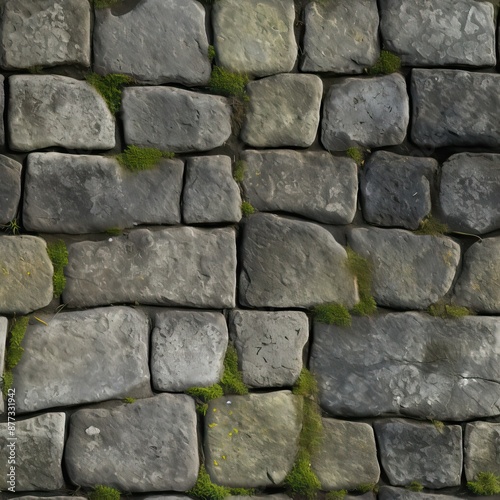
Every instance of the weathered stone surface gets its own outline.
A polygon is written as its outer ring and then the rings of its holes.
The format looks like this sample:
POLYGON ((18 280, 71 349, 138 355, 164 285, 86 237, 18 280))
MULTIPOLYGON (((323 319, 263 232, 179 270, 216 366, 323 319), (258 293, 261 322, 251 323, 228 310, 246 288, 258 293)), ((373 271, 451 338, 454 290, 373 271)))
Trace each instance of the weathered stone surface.
POLYGON ((496 340, 500 319, 492 317, 469 317, 445 320, 422 313, 409 312, 391 314, 369 318, 353 318, 352 329, 315 323, 311 367, 318 380, 322 407, 333 415, 343 417, 361 417, 396 414, 419 418, 460 421, 500 414, 500 402, 498 396, 498 384, 500 380, 500 368, 498 364, 498 346, 496 340))
POLYGON ((441 299, 450 290, 460 259, 460 246, 450 238, 439 236, 416 235, 408 231, 398 229, 356 228, 349 233, 348 242, 353 250, 368 260, 372 265, 372 292, 377 304, 398 309, 424 309, 441 299))
POLYGON ((304 53, 301 66, 302 71, 321 72, 332 72, 348 74, 362 73, 364 69, 375 64, 379 56, 378 32, 379 18, 376 0, 341 0, 334 2, 312 2, 307 4, 305 8, 305 20, 304 53))
POLYGON ((205 10, 201 4, 193 0, 147 0, 137 4, 131 11, 118 16, 110 9, 96 9, 96 20, 94 30, 94 70, 100 74, 118 73, 130 75, 137 81, 151 84, 176 83, 187 85, 202 85, 207 83, 210 77, 211 66, 208 57, 208 42, 205 26, 205 10))
POLYGON ((499 475, 500 473, 500 423, 473 422, 466 425, 464 440, 464 468, 467 481, 471 481, 475 480, 478 473, 487 471, 499 475))
POLYGON ((154 397, 119 406, 112 409, 86 409, 78 411, 71 416, 70 432, 65 451, 65 462, 69 476, 73 483, 86 487, 92 487, 97 484, 105 484, 123 491, 138 492, 165 491, 185 491, 195 485, 199 465, 196 410, 193 399, 185 395, 160 394, 154 397))
POLYGON ((257 3, 253 0, 222 0, 214 4, 213 12, 214 42, 218 64, 234 72, 245 73, 258 77, 292 71, 297 55, 297 46, 294 33, 295 10, 293 0, 261 0, 257 3))
POLYGON ((243 184, 248 201, 259 211, 280 211, 298 214, 329 224, 348 224, 352 222, 356 209, 358 183, 356 163, 351 159, 335 157, 326 152, 308 152, 302 153, 290 150, 264 151, 246 150, 241 156, 246 162, 245 178, 243 184))
POLYGON ((490 3, 465 0, 383 0, 380 4, 381 14, 380 27, 384 45, 386 49, 400 56, 404 65, 413 66, 445 66, 450 65, 491 66, 496 64, 494 6, 490 3))
POLYGON ((432 423, 417 422, 400 419, 389 419, 373 423, 377 438, 382 466, 392 485, 401 486, 409 485, 412 481, 416 481, 429 488, 441 488, 460 485, 462 466, 462 433, 460 425, 448 425, 438 428, 432 423))
POLYGON ((157 168, 134 173, 120 166, 116 159, 99 156, 73 155, 57 153, 31 153, 28 158, 23 214, 23 223, 28 230, 35 231, 77 234, 95 232, 102 232, 112 228, 126 228, 141 224, 173 224, 180 223, 180 203, 183 181, 183 162, 179 160, 162 160, 157 168))
POLYGON ((498 202, 498 194, 500 190, 500 154, 482 154, 460 153, 451 156, 442 166, 439 194, 439 201, 443 219, 452 230, 476 234, 486 233, 500 228, 500 206, 498 202))
POLYGON ((245 384, 254 387, 278 387, 294 385, 302 369, 302 352, 309 335, 309 326, 308 319, 305 313, 294 311, 271 312, 235 310, 231 312, 229 322, 231 337, 238 352, 238 357, 245 384))
MULTIPOLYGON (((6 350, 6 344, 8 332, 8 322, 7 318, 0 316, 0 367, 4 367, 5 356, 6 350)), ((4 412, 5 406, 4 401, 4 397, 0 402, 0 414, 4 412)))
POLYGON ((315 224, 283 218, 274 215, 258 214, 251 217, 245 226, 242 247, 242 266, 239 282, 240 301, 243 305, 253 307, 308 307, 327 302, 335 302, 351 307, 357 302, 357 295, 353 277, 346 268, 347 256, 345 249, 339 245, 328 231, 315 224))
POLYGON ((15 75, 9 78, 10 88, 8 123, 11 149, 18 151, 27 151, 55 146, 68 148, 89 150, 98 149, 109 149, 115 147, 115 120, 101 95, 91 86, 85 82, 62 76, 15 75))
POLYGON ((147 317, 141 312, 127 307, 112 307, 83 311, 62 313, 50 318, 46 318, 47 326, 40 323, 29 325, 23 343, 25 351, 19 363, 13 371, 15 381, 17 412, 35 411, 46 408, 102 401, 115 398, 132 397, 144 397, 150 394, 150 380, 148 362, 148 346, 149 330, 147 317))
POLYGON ((215 483, 232 487, 263 487, 281 485, 293 465, 298 448, 298 442, 302 421, 302 398, 287 391, 280 391, 262 394, 251 394, 244 396, 226 396, 210 401, 205 422, 205 438, 204 447, 207 470, 215 483))
POLYGON ((231 110, 226 98, 218 96, 208 95, 170 87, 129 87, 124 89, 122 103, 125 143, 146 147, 152 147, 177 153, 209 150, 222 145, 231 136, 231 110))
POLYGON ((0 224, 6 224, 15 218, 17 213, 21 194, 21 179, 22 165, 18 162, 6 156, 0 155, 0 177, 1 181, 0 186, 0 224))
POLYGON ((238 222, 242 218, 241 208, 241 199, 240 190, 232 175, 231 157, 215 155, 202 157, 188 158, 186 165, 186 177, 183 194, 183 219, 186 224, 203 223, 238 222))
POLYGON ((322 131, 321 140, 325 148, 332 151, 342 151, 355 146, 360 146, 369 148, 401 144, 405 138, 409 119, 409 102, 404 78, 399 74, 395 73, 390 75, 366 79, 354 78, 347 78, 340 82, 331 86, 324 102, 323 108, 322 131))
POLYGON ((414 492, 404 488, 399 488, 385 485, 381 486, 377 497, 381 500, 444 500, 459 499, 464 497, 449 495, 414 492))
POLYGON ((8 423, 0 423, 0 468, 3 472, 0 477, 0 488, 5 492, 10 485, 7 473, 10 469, 9 458, 13 458, 15 462, 15 491, 44 491, 57 490, 64 487, 64 480, 61 466, 64 446, 65 428, 65 421, 66 417, 64 413, 46 413, 21 421, 15 421, 15 441, 10 440, 10 431, 8 423))
POLYGON ((378 151, 371 155, 365 164, 361 178, 361 189, 363 212, 364 219, 372 224, 383 226, 400 226, 413 230, 417 229, 422 221, 431 212, 431 188, 438 165, 437 161, 431 158, 403 156, 384 151, 378 151))
POLYGON ((500 74, 476 73, 458 70, 436 69, 412 69, 411 91, 413 107, 411 138, 419 146, 426 147, 461 146, 475 146, 498 147, 500 143, 500 124, 496 111, 500 105, 500 96, 497 89, 500 84, 500 74))
POLYGON ((7 314, 26 314, 46 306, 51 302, 53 295, 53 287, 52 283, 53 269, 52 264, 47 254, 45 241, 39 237, 22 235, 23 236, 0 236, 0 268, 2 279, 2 285, 0 289, 0 313, 7 314))
POLYGON ((84 307, 114 303, 140 302, 144 304, 214 308, 233 308, 235 303, 236 256, 235 232, 232 228, 207 230, 189 227, 178 227, 153 231, 142 229, 131 231, 128 235, 98 242, 89 241, 72 244, 69 248, 69 264, 65 269, 67 284, 63 294, 64 302, 74 307, 84 307))
POLYGON ((5 140, 4 119, 3 121, 5 107, 5 103, 4 80, 4 76, 0 76, 0 116, 3 120, 0 120, 0 146, 3 146, 5 144, 5 140))
POLYGON ((339 490, 343 489, 354 490, 361 484, 374 484, 378 482, 380 474, 380 469, 377 458, 377 451, 374 433, 371 425, 364 423, 343 421, 323 418, 323 424, 324 436, 318 451, 312 458, 312 468, 320 480, 322 490, 339 490))
POLYGON ((42 495, 28 495, 15 497, 21 500, 34 500, 42 498, 49 498, 52 500, 69 500, 69 497, 74 500, 85 500, 86 497, 77 496, 69 495, 60 495, 48 496, 46 494, 42 495))
POLYGON ((228 332, 225 317, 221 313, 181 311, 164 311, 156 314, 154 318, 154 328, 152 334, 151 359, 151 369, 153 385, 156 390, 171 392, 181 392, 193 387, 206 387, 219 382, 222 375, 224 358, 228 342, 228 332))
POLYGON ((245 495, 232 495, 228 497, 227 496, 228 500, 247 500, 251 499, 258 500, 289 500, 290 498, 288 495, 284 494, 272 494, 270 495, 253 495, 249 496, 245 495))
POLYGON ((249 108, 246 115, 241 134, 243 141, 254 147, 277 147, 290 146, 309 147, 315 140, 320 117, 320 107, 323 87, 321 79, 315 75, 295 74, 284 74, 270 77, 249 83, 247 89, 250 99, 249 108))

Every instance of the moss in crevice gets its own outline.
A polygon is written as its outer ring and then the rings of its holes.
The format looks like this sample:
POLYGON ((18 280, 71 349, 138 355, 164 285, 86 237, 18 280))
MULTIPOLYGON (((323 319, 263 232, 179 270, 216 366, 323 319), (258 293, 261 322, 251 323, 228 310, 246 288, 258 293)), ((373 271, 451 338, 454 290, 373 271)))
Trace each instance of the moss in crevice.
POLYGON ((129 76, 121 74, 110 74, 103 76, 95 73, 91 73, 86 76, 86 81, 95 88, 104 99, 105 100, 110 111, 114 114, 120 110, 122 94, 123 88, 127 85, 133 84, 134 80, 129 76))
POLYGON ((116 158, 120 164, 122 166, 133 172, 137 172, 152 169, 156 167, 162 159, 170 159, 174 158, 175 154, 171 152, 167 152, 154 148, 144 147, 140 147, 133 145, 129 145, 123 152, 116 156, 116 158))
POLYGON ((110 487, 102 485, 97 485, 94 489, 88 496, 88 500, 120 500, 121 493, 117 489, 110 487))
POLYGON ((239 73, 235 73, 219 66, 215 66, 212 71, 211 77, 209 83, 209 87, 211 92, 229 97, 234 97, 242 100, 243 101, 250 101, 246 90, 246 86, 249 82, 249 79, 247 75, 239 73))
POLYGON ((442 223, 433 215, 429 215, 420 223, 419 227, 415 232, 415 234, 421 235, 440 236, 446 233, 450 232, 448 227, 446 224, 442 223))
POLYGON ((348 491, 346 490, 338 490, 336 491, 331 491, 326 494, 325 497, 326 500, 343 500, 348 493, 348 491))
POLYGON ((314 319, 318 322, 327 324, 331 324, 339 326, 351 326, 352 320, 351 316, 348 310, 345 306, 339 304, 331 303, 326 304, 321 304, 314 307, 313 311, 314 315, 314 319))
POLYGON ((410 484, 405 487, 408 490, 414 492, 420 492, 423 490, 423 486, 420 482, 416 481, 412 481, 410 484))
POLYGON ((434 304, 430 305, 427 311, 431 316, 435 317, 439 317, 444 319, 461 318, 467 316, 474 315, 474 312, 469 309, 465 307, 448 304, 442 301, 441 301, 434 304))
POLYGON ((479 472, 476 477, 474 481, 467 482, 467 488, 474 493, 478 495, 495 495, 500 494, 500 477, 491 472, 479 472))
POLYGON ((14 380, 12 371, 21 359, 25 349, 21 345, 25 335, 29 321, 29 317, 27 316, 21 317, 15 318, 9 330, 8 337, 8 344, 5 356, 5 367, 3 375, 3 384, 2 391, 5 397, 11 387, 12 388, 14 380))
POLYGON ((61 239, 47 244, 47 252, 54 268, 53 281, 53 292, 54 298, 59 298, 63 292, 66 285, 66 279, 64 273, 64 269, 68 264, 68 251, 66 245, 61 239))
POLYGON ((386 75, 391 74, 400 70, 401 68, 401 58, 395 54, 392 53, 386 50, 382 50, 378 60, 372 67, 367 69, 367 73, 370 75, 386 75))
POLYGON ((224 372, 221 381, 221 385, 224 391, 224 394, 229 394, 244 395, 249 393, 248 388, 244 383, 242 373, 239 369, 238 362, 238 356, 236 348, 233 345, 229 344, 226 351, 224 362, 224 372))
POLYGON ((122 0, 91 0, 93 5, 96 9, 102 9, 112 7, 118 4, 122 0))
POLYGON ((346 155, 355 161, 356 164, 361 167, 364 163, 365 157, 365 153, 361 148, 357 147, 351 147, 346 150, 346 155))
POLYGON ((367 259, 361 256, 348 247, 346 250, 347 252, 347 266, 349 270, 356 279, 358 287, 358 292, 360 300, 358 304, 355 305, 351 311, 354 315, 366 316, 372 314, 376 311, 376 303, 371 293, 372 281, 372 265, 367 259))
POLYGON ((196 483, 193 488, 187 491, 187 494, 201 500, 222 500, 231 495, 230 488, 214 484, 205 468, 204 464, 201 464, 196 483))
POLYGON ((208 48, 207 55, 210 62, 212 62, 214 59, 216 55, 216 53, 215 49, 213 45, 209 45, 208 48))
POLYGON ((233 177, 235 181, 240 183, 243 182, 245 174, 246 168, 246 162, 243 160, 238 160, 234 163, 233 172, 233 177))
POLYGON ((241 205, 241 209, 243 217, 248 217, 256 212, 255 208, 249 202, 245 201, 243 201, 241 205))

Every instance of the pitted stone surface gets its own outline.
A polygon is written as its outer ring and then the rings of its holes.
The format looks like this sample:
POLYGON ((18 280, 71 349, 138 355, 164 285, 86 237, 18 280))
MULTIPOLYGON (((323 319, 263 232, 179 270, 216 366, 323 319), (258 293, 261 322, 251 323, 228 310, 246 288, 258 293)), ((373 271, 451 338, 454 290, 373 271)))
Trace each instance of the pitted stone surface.
POLYGON ((400 56, 404 65, 411 66, 445 66, 456 65, 479 66, 494 66, 496 63, 494 7, 492 3, 466 0, 382 0, 380 5, 381 13, 380 27, 384 45, 386 49, 400 56))
POLYGON ((0 177, 1 181, 0 186, 0 224, 6 224, 15 218, 17 213, 21 194, 21 179, 22 165, 18 162, 6 156, 0 155, 0 177))
POLYGON ((124 126, 125 143, 145 147, 152 147, 167 151, 178 153, 210 150, 224 144, 231 134, 231 110, 226 98, 218 96, 208 95, 170 87, 129 87, 124 89, 123 94, 122 106, 124 126))
POLYGON ((315 75, 295 74, 284 74, 270 77, 249 83, 247 89, 250 101, 241 135, 243 141, 254 147, 281 147, 288 146, 309 147, 315 140, 320 118, 320 107, 323 87, 321 79, 315 75))
POLYGON ((8 123, 11 150, 26 151, 56 146, 73 149, 91 150, 96 149, 112 149, 115 145, 115 120, 101 95, 88 83, 71 78, 53 75, 40 76, 36 75, 17 75, 9 77, 10 89, 8 123))
POLYGON ((214 3, 213 12, 214 43, 218 64, 234 72, 245 73, 258 77, 292 71, 297 55, 297 46, 294 33, 295 12, 293 0, 261 0, 257 3, 253 0, 223 0, 214 3))
POLYGON ((227 156, 214 155, 201 157, 189 158, 186 163, 186 176, 183 194, 183 219, 186 224, 204 223, 239 222, 242 216, 241 209, 241 196, 239 187, 233 178, 231 158, 227 156))
POLYGON ((25 351, 19 363, 13 370, 16 392, 17 412, 28 412, 53 407, 103 401, 115 398, 147 396, 151 394, 148 361, 148 349, 149 329, 147 317, 141 312, 127 307, 112 307, 82 311, 61 313, 44 321, 49 325, 38 323, 28 326, 23 343, 25 351))
POLYGON ((204 447, 207 470, 214 482, 225 486, 246 488, 276 486, 282 484, 287 474, 292 468, 298 449, 299 434, 302 424, 302 398, 287 391, 280 391, 262 394, 251 394, 244 396, 226 396, 210 401, 205 422, 205 436, 204 447))
POLYGON ((326 152, 299 152, 290 150, 258 151, 247 150, 242 153, 242 158, 246 163, 245 176, 243 184, 248 201, 259 211, 280 211, 298 214, 328 224, 347 224, 352 223, 356 210, 358 184, 356 163, 351 159, 335 157, 326 152))
POLYGON ((171 392, 181 392, 193 387, 206 387, 219 382, 223 372, 224 357, 228 342, 228 332, 225 317, 221 313, 178 311, 167 311, 158 313, 154 317, 154 328, 152 334, 151 361, 151 368, 153 385, 156 390, 171 392))
POLYGON ((139 229, 131 232, 127 235, 97 242, 90 241, 75 243, 69 246, 69 264, 65 269, 67 284, 63 294, 64 302, 73 307, 85 307, 115 303, 130 303, 139 302, 144 304, 212 308, 233 308, 235 301, 236 247, 234 230, 230 228, 207 230, 189 227, 177 227, 154 231, 139 229))
POLYGON ((397 229, 355 228, 348 234, 348 242, 352 249, 366 259, 372 264, 372 292, 377 304, 398 309, 424 309, 441 299, 450 289, 460 261, 460 246, 450 238, 439 236, 416 235, 408 231, 397 229))
POLYGON ((466 425, 464 440, 464 468, 467 481, 471 481, 475 480, 478 473, 487 471, 499 475, 500 473, 500 423, 477 422, 473 422, 466 425))
POLYGON ((438 166, 438 162, 431 158, 403 156, 384 151, 377 151, 371 155, 365 164, 361 178, 361 188, 363 215, 367 222, 381 226, 399 226, 416 231, 422 221, 431 211, 431 189, 438 166))
POLYGON ((251 217, 245 226, 242 247, 242 267, 239 279, 239 299, 243 305, 251 307, 308 307, 327 302, 335 302, 351 307, 357 302, 357 294, 353 277, 347 269, 347 255, 345 249, 337 243, 330 233, 316 224, 283 218, 274 215, 258 214, 251 217))
POLYGON ((370 424, 322 418, 324 436, 318 451, 312 458, 312 468, 320 480, 322 490, 339 490, 343 489, 354 490, 361 484, 377 484, 380 476, 380 469, 377 457, 377 451, 373 429, 370 424))
POLYGON ((364 69, 375 64, 379 56, 378 32, 379 18, 376 0, 341 0, 333 2, 309 2, 305 8, 305 21, 304 54, 301 66, 301 71, 322 72, 331 72, 347 74, 355 74, 362 73, 364 69))
POLYGON ((0 121, 0 146, 3 146, 5 143, 5 139, 4 120, 3 120, 5 108, 5 101, 4 82, 5 80, 3 75, 0 75, 0 117, 3 117, 0 121))
POLYGON ((438 494, 415 492, 405 488, 399 488, 385 485, 381 486, 377 497, 381 500, 457 500, 464 497, 450 495, 438 494))
POLYGON ((235 310, 230 313, 229 324, 231 336, 237 350, 244 383, 252 387, 274 387, 293 386, 297 380, 303 366, 302 359, 303 348, 308 339, 309 329, 308 319, 305 313, 294 311, 286 311, 274 312, 235 310))
POLYGON ((15 464, 15 492, 30 491, 46 491, 62 489, 65 485, 61 466, 63 455, 65 432, 65 423, 66 417, 64 413, 46 413, 21 421, 15 421, 15 441, 9 439, 12 427, 7 423, 0 423, 0 466, 3 473, 0 478, 0 488, 6 492, 9 486, 7 474, 12 463, 9 466, 10 450, 14 450, 15 464))
POLYGON ((445 320, 422 313, 410 312, 363 318, 353 317, 353 328, 340 327, 315 323, 312 349, 311 370, 316 376, 320 389, 321 406, 333 415, 341 417, 362 417, 386 415, 404 415, 416 418, 459 421, 499 415, 498 385, 500 381, 500 369, 498 362, 497 332, 500 327, 500 320, 495 317, 469 317, 445 320))
POLYGON ((120 165, 116 159, 99 156, 73 155, 57 153, 33 153, 28 156, 28 166, 25 185, 23 220, 25 227, 32 231, 78 234, 96 232, 103 232, 111 228, 126 228, 141 224, 180 224, 180 203, 183 181, 183 162, 179 160, 162 160, 156 168, 133 173, 120 165))
POLYGON ((324 101, 322 123, 321 140, 325 148, 332 151, 342 151, 352 147, 359 146, 369 148, 396 145, 402 143, 405 138, 409 119, 409 101, 403 76, 399 74, 390 75, 366 79, 356 78, 347 78, 340 82, 331 86, 324 101))
MULTIPOLYGON (((0 366, 4 367, 5 356, 6 350, 6 344, 9 326, 8 328, 8 322, 7 318, 0 316, 0 366)), ((0 402, 0 414, 4 412, 5 406, 4 401, 4 397, 0 402)))
POLYGON ((96 9, 96 18, 94 30, 94 70, 101 74, 117 73, 131 75, 135 81, 152 84, 177 83, 188 85, 202 85, 209 82, 211 68, 208 58, 208 42, 205 27, 205 10, 201 4, 193 0, 147 0, 137 4, 131 11, 121 15, 115 14, 112 9, 96 9))
POLYGON ((462 431, 459 425, 448 425, 438 428, 432 423, 417 422, 401 419, 388 419, 375 422, 374 427, 379 447, 382 467, 386 473, 391 484, 397 486, 408 486, 412 481, 416 481, 426 487, 435 489, 460 485, 462 466, 462 431))
POLYGON ((196 410, 193 399, 186 395, 161 394, 161 395, 108 409, 101 408, 80 410, 72 415, 69 438, 66 445, 65 462, 69 476, 73 483, 86 487, 92 487, 97 484, 104 484, 123 491, 138 492, 167 491, 185 491, 194 486, 197 477, 199 465, 196 410))

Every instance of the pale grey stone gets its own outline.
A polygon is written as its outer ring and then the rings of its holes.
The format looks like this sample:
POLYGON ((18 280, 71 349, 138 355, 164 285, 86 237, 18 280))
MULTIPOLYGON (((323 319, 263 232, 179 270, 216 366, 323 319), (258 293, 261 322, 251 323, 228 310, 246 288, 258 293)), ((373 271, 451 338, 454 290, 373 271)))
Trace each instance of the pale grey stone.
POLYGON ((197 478, 199 465, 197 427, 197 418, 193 399, 186 395, 161 394, 154 397, 119 406, 112 409, 82 409, 73 414, 71 418, 70 432, 65 451, 65 462, 69 476, 73 483, 86 487, 92 487, 97 484, 105 484, 121 491, 138 492, 169 491, 185 491, 194 486, 197 478), (90 433, 86 432, 93 426, 100 432, 90 433))
POLYGON ((177 224, 181 222, 180 203, 183 181, 183 162, 179 160, 162 160, 156 168, 137 172, 132 172, 121 166, 116 159, 99 156, 75 155, 56 153, 33 153, 28 156, 28 160, 23 211, 23 223, 28 230, 34 231, 77 234, 106 231, 111 228, 127 228, 142 224, 177 224))
POLYGON ((323 87, 321 79, 315 75, 295 74, 282 74, 252 82, 247 85, 247 89, 250 101, 241 133, 242 140, 253 147, 281 147, 288 146, 309 147, 315 141, 320 117, 320 107, 323 87))
POLYGON ((41 317, 47 324, 38 323, 28 326, 23 343, 25 351, 19 363, 13 370, 15 382, 17 411, 23 413, 53 407, 103 401, 110 399, 128 397, 145 397, 151 394, 148 361, 148 349, 149 329, 147 317, 142 312, 120 306, 82 311, 61 313, 53 317, 41 317))
POLYGON ((381 486, 377 497, 381 500, 453 500, 463 499, 465 497, 451 495, 414 492, 408 489, 384 485, 381 486))
POLYGON ((471 481, 475 480, 478 473, 483 472, 490 472, 500 476, 500 423, 478 422, 467 423, 465 430, 464 443, 464 468, 467 481, 471 481))
POLYGON ((253 307, 308 307, 327 302, 336 302, 351 308, 357 301, 357 293, 353 277, 347 269, 347 255, 345 250, 326 229, 312 223, 288 219, 268 214, 256 214, 250 218, 244 229, 241 254, 242 267, 239 279, 239 297, 242 305, 253 307))
MULTIPOLYGON (((6 344, 8 332, 8 322, 7 318, 0 316, 0 367, 4 367, 6 348, 6 344)), ((0 402, 0 414, 4 412, 5 406, 3 397, 0 402)), ((3 383, 3 377, 2 380, 3 383)))
POLYGON ((8 117, 8 124, 10 140, 10 148, 17 151, 27 151, 56 146, 73 149, 91 150, 96 149, 112 149, 115 145, 115 120, 102 97, 92 86, 85 82, 66 77, 53 75, 17 75, 9 77, 10 89, 8 117))
POLYGON ((141 228, 123 236, 97 242, 90 241, 75 243, 69 246, 69 263, 65 270, 67 282, 63 295, 63 301, 73 307, 87 307, 112 303, 128 303, 139 302, 143 304, 213 308, 231 308, 235 306, 236 256, 235 231, 230 228, 208 230, 189 227, 177 227, 153 231, 141 228))
POLYGON ((5 79, 4 76, 0 75, 0 117, 2 118, 0 121, 0 146, 3 146, 5 143, 5 138, 4 121, 5 101, 4 83, 5 79))
POLYGON ((326 152, 299 152, 290 150, 260 151, 247 150, 242 153, 242 158, 246 163, 245 175, 243 186, 248 200, 258 211, 280 211, 298 214, 328 224, 350 224, 353 220, 356 210, 358 185, 357 168, 353 159, 334 157, 326 152))
POLYGON ((276 486, 282 484, 287 474, 292 468, 298 449, 299 434, 302 424, 302 398, 287 391, 280 391, 262 394, 251 394, 244 396, 226 396, 210 401, 205 422, 205 434, 204 447, 207 470, 214 482, 225 486, 246 488, 276 486))
POLYGON ((303 366, 302 359, 303 349, 309 337, 309 324, 306 314, 298 311, 284 311, 276 312, 236 310, 231 312, 229 320, 230 334, 237 350, 244 383, 257 388, 293 386, 297 380, 303 366))
POLYGON ((157 391, 181 392, 193 387, 206 387, 219 382, 223 373, 224 357, 228 343, 228 330, 224 316, 220 313, 181 311, 166 311, 155 314, 151 348, 151 369, 153 385, 157 391))
POLYGON ((290 498, 288 495, 284 494, 272 494, 268 495, 250 495, 252 496, 244 495, 230 495, 227 500, 251 500, 249 499, 258 500, 289 500, 290 498))
POLYGON ((49 498, 52 500, 84 500, 87 498, 85 497, 69 495, 61 495, 49 496, 45 494, 43 495, 28 495, 15 497, 20 500, 38 500, 42 498, 49 498))
POLYGON ((21 181, 22 165, 18 162, 6 156, 0 155, 0 177, 1 181, 0 186, 0 224, 6 224, 16 218, 21 194, 21 181))

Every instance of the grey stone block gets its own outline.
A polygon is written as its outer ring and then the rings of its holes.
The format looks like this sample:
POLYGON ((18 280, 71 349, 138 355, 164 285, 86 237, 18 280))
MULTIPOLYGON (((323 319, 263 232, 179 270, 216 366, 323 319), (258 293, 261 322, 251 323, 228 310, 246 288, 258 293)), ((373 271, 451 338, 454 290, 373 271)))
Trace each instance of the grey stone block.
MULTIPOLYGON (((8 322, 7 318, 0 316, 0 367, 4 367, 6 348, 6 344, 8 332, 8 322)), ((0 414, 4 412, 5 406, 4 401, 4 397, 0 402, 0 414)))
POLYGON ((4 120, 5 104, 5 100, 4 83, 5 79, 4 76, 0 75, 0 119, 1 117, 0 124, 0 146, 5 146, 5 139, 4 120))
POLYGON ((471 481, 475 480, 478 473, 483 472, 490 472, 500 476, 500 423, 478 422, 467 423, 465 430, 464 443, 464 468, 467 481, 471 481))
POLYGON ((15 218, 17 214, 21 193, 21 181, 22 165, 18 162, 6 156, 0 155, 0 178, 2 182, 0 184, 0 224, 6 224, 15 218))
POLYGON ((453 500, 457 500, 463 498, 462 496, 457 496, 451 495, 414 492, 404 488, 400 488, 384 485, 380 487, 378 498, 381 500, 453 500))

